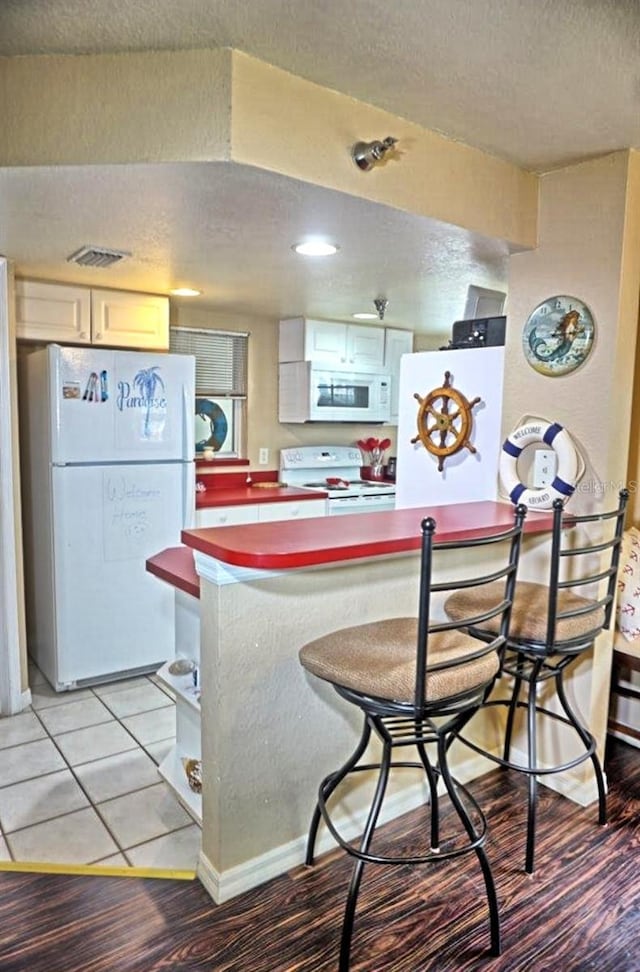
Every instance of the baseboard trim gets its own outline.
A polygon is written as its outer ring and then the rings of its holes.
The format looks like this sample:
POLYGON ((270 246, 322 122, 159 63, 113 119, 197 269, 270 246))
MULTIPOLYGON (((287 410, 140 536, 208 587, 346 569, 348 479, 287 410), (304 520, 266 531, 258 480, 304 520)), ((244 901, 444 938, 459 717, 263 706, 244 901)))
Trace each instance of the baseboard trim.
POLYGON ((27 862, 1 861, 0 866, 0 872, 30 873, 75 876, 120 877, 150 878, 192 881, 196 878, 195 872, 176 869, 157 869, 146 867, 87 865, 61 864, 53 862, 27 862))
MULTIPOLYGON (((216 903, 221 904, 304 863, 307 837, 306 833, 286 843, 273 848, 264 853, 220 872, 201 849, 196 873, 199 880, 216 903)), ((422 784, 414 784, 391 795, 385 800, 380 816, 380 825, 386 823, 422 805, 426 798, 426 787, 422 784)), ((455 777, 463 784, 493 768, 486 759, 478 755, 474 755, 455 764, 455 777)), ((335 825, 346 840, 350 841, 362 833, 367 811, 363 810, 355 814, 343 814, 335 816, 335 825)), ((337 847, 327 828, 321 827, 316 846, 316 854, 320 855, 337 847)))

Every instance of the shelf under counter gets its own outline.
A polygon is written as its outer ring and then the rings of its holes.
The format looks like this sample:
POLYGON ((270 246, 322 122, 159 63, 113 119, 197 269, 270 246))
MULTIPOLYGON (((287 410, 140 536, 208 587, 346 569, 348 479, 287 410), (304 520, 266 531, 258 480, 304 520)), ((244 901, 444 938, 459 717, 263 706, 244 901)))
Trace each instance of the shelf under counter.
POLYGON ((192 673, 181 675, 174 675, 170 673, 168 669, 173 662, 166 662, 156 673, 156 677, 168 688, 172 690, 175 695, 180 697, 180 699, 193 708, 199 713, 200 709, 200 689, 193 684, 192 673))
POLYGON ((199 689, 194 686, 192 673, 181 675, 174 675, 168 670, 172 662, 167 661, 156 674, 159 681, 173 692, 176 698, 176 743, 158 767, 158 772, 169 786, 177 798, 197 823, 202 827, 202 796, 191 790, 182 761, 182 757, 197 759, 201 759, 201 742, 199 689))
POLYGON ((165 781, 181 804, 197 824, 202 828, 202 794, 195 793, 189 786, 181 757, 190 755, 185 753, 180 753, 176 744, 170 751, 158 767, 159 774, 165 781))

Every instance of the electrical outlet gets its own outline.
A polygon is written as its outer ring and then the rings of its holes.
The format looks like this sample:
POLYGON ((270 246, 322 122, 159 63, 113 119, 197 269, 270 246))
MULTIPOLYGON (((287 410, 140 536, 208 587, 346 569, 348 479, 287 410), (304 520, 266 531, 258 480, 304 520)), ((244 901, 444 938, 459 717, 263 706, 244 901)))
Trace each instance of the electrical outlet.
POLYGON ((269 460, 269 448, 259 448, 259 457, 258 461, 260 465, 264 465, 268 464, 269 460))
POLYGON ((555 477, 557 457, 555 451, 541 449, 536 451, 534 458, 533 469, 533 484, 534 488, 541 488, 550 485, 555 477))

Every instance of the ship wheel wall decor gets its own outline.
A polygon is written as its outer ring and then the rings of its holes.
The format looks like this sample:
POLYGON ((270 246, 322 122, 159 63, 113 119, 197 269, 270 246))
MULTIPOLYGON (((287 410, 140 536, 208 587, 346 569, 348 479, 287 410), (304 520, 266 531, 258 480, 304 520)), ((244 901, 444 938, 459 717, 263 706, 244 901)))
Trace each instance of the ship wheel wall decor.
POLYGON ((477 449, 469 442, 473 428, 472 408, 482 400, 478 397, 469 401, 462 393, 451 387, 451 372, 445 371, 443 386, 432 390, 423 398, 416 392, 413 397, 420 403, 417 419, 418 435, 411 439, 412 444, 422 442, 426 450, 438 458, 438 471, 443 472, 445 459, 466 448, 473 454, 477 449))

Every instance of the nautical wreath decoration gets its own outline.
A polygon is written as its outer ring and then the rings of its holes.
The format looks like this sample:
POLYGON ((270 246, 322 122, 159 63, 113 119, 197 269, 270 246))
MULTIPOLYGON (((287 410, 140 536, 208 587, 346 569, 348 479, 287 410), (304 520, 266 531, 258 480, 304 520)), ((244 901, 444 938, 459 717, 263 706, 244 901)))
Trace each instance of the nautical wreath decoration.
POLYGON ((576 448, 567 430, 557 422, 550 423, 537 419, 532 419, 514 430, 507 438, 502 447, 500 458, 499 473, 502 486, 515 506, 520 503, 534 509, 551 509, 555 499, 561 499, 564 503, 571 497, 580 474, 579 468, 580 464, 576 448), (527 487, 519 480, 517 470, 517 461, 525 447, 534 443, 540 443, 552 448, 557 455, 557 468, 555 477, 550 485, 538 488, 527 487))

